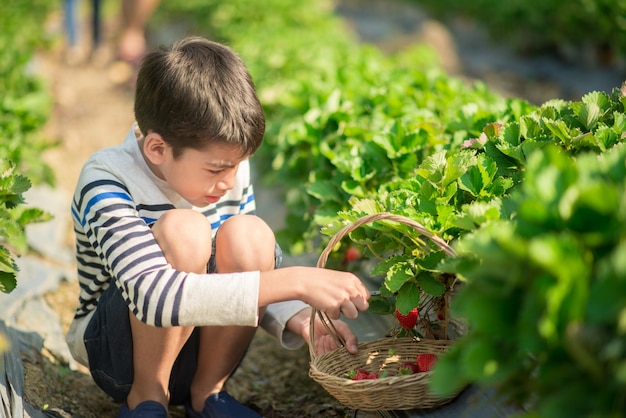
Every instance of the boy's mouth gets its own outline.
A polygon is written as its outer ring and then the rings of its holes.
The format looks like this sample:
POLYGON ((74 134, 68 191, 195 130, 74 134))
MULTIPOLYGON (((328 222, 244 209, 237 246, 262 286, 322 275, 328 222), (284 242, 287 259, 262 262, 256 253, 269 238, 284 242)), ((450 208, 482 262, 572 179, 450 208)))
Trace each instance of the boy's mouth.
POLYGON ((210 203, 214 203, 218 202, 221 198, 221 196, 206 196, 205 198, 206 202, 210 203))

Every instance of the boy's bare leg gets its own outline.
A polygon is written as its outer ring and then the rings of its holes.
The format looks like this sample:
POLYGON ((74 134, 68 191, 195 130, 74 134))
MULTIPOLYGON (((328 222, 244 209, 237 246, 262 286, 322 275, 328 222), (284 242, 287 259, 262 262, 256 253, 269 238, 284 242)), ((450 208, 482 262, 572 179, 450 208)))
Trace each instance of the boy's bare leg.
MULTIPOLYGON (((168 385, 172 368, 181 349, 192 333, 194 327, 154 327, 141 322, 131 313, 130 318, 133 340, 134 380, 127 401, 131 410, 144 400, 156 400, 167 407, 169 401, 168 385)), ((153 232, 168 261, 173 267, 183 271, 204 273, 211 254, 211 226, 202 214, 189 210, 173 210, 162 216, 153 227, 153 232)))
MULTIPOLYGON (((211 394, 221 391, 226 381, 241 359, 255 334, 256 327, 232 326, 228 327, 203 327, 201 331, 198 367, 191 388, 191 405, 194 410, 199 411, 203 409, 205 399, 211 394)), ((250 271, 266 271, 274 268, 275 239, 272 231, 266 223, 256 216, 246 215, 239 215, 231 218, 222 225, 217 236, 216 249, 216 265, 219 273, 250 271)))

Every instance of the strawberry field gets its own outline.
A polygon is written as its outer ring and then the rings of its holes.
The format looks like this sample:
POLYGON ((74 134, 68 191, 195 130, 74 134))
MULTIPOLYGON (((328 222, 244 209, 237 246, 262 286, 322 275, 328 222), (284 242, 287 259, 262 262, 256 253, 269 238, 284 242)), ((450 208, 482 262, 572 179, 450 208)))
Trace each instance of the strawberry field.
MULTIPOLYGON (((387 212, 410 218, 453 246, 458 256, 452 257, 413 228, 385 219, 351 232, 332 252, 328 267, 354 270, 376 282, 381 295, 372 298, 372 312, 402 317, 418 309, 423 326, 401 332, 431 337, 432 331, 451 315, 466 320, 470 330, 433 369, 433 390, 444 395, 469 382, 494 387, 513 404, 526 406, 530 416, 621 416, 626 407, 626 333, 624 326, 626 279, 623 260, 625 231, 626 91, 617 84, 611 92, 590 91, 573 101, 556 98, 537 104, 497 93, 484 83, 450 76, 437 63, 436 52, 418 43, 391 55, 358 42, 334 14, 331 4, 323 1, 269 0, 265 1, 164 1, 150 25, 153 29, 179 21, 196 33, 226 42, 239 52, 251 71, 267 114, 268 126, 265 143, 253 160, 264 186, 279 190, 286 209, 285 227, 277 234, 282 247, 291 254, 317 253, 343 226, 364 216, 387 212), (448 299, 453 284, 461 284, 454 299, 448 299)), ((54 182, 53 172, 38 156, 54 144, 40 133, 49 115, 51 98, 46 86, 28 70, 34 51, 55 44, 41 25, 52 10, 52 2, 41 0, 36 14, 19 2, 8 2, 0 16, 3 26, 0 72, 6 94, 2 100, 0 157, 2 161, 0 228, 0 290, 8 292, 18 283, 12 259, 25 250, 24 225, 47 219, 43 210, 25 207, 21 196, 33 183, 54 182)), ((524 51, 577 47, 610 50, 613 62, 622 59, 624 47, 609 34, 626 30, 602 0, 581 2, 581 8, 566 8, 555 26, 541 24, 539 7, 484 1, 458 9, 459 16, 476 16, 477 10, 491 10, 487 25, 497 37, 514 19, 535 36, 509 39, 524 51), (582 14, 598 26, 584 42, 576 39, 582 14), (534 44, 519 45, 522 38, 534 44)), ((424 6, 443 19, 450 18, 451 5, 425 1, 424 6)), ((556 0, 541 5, 549 11, 559 7, 556 0)))

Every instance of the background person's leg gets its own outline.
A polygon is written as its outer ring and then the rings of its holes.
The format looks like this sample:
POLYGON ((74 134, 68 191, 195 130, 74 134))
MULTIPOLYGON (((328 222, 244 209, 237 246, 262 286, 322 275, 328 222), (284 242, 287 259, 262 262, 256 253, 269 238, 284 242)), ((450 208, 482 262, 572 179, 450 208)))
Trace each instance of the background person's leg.
POLYGON ((159 0, 122 0, 121 12, 122 16, 122 26, 117 45, 117 53, 119 58, 125 61, 135 64, 142 59, 146 52, 147 47, 146 34, 146 28, 150 19, 159 3, 159 0))

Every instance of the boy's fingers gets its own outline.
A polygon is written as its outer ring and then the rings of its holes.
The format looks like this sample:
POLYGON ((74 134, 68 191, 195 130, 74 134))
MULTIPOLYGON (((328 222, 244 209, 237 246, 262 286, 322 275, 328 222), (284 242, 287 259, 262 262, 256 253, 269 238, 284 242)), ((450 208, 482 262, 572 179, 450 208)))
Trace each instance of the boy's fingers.
POLYGON ((357 310, 362 312, 367 310, 369 306, 369 303, 367 299, 359 297, 355 297, 352 301, 357 310))
POLYGON ((323 311, 329 318, 335 320, 340 318, 341 313, 341 309, 339 306, 339 309, 328 309, 323 311))
POLYGON ((344 302, 346 303, 342 304, 340 310, 343 315, 349 319, 356 319, 358 315, 357 306, 352 302, 344 302))

